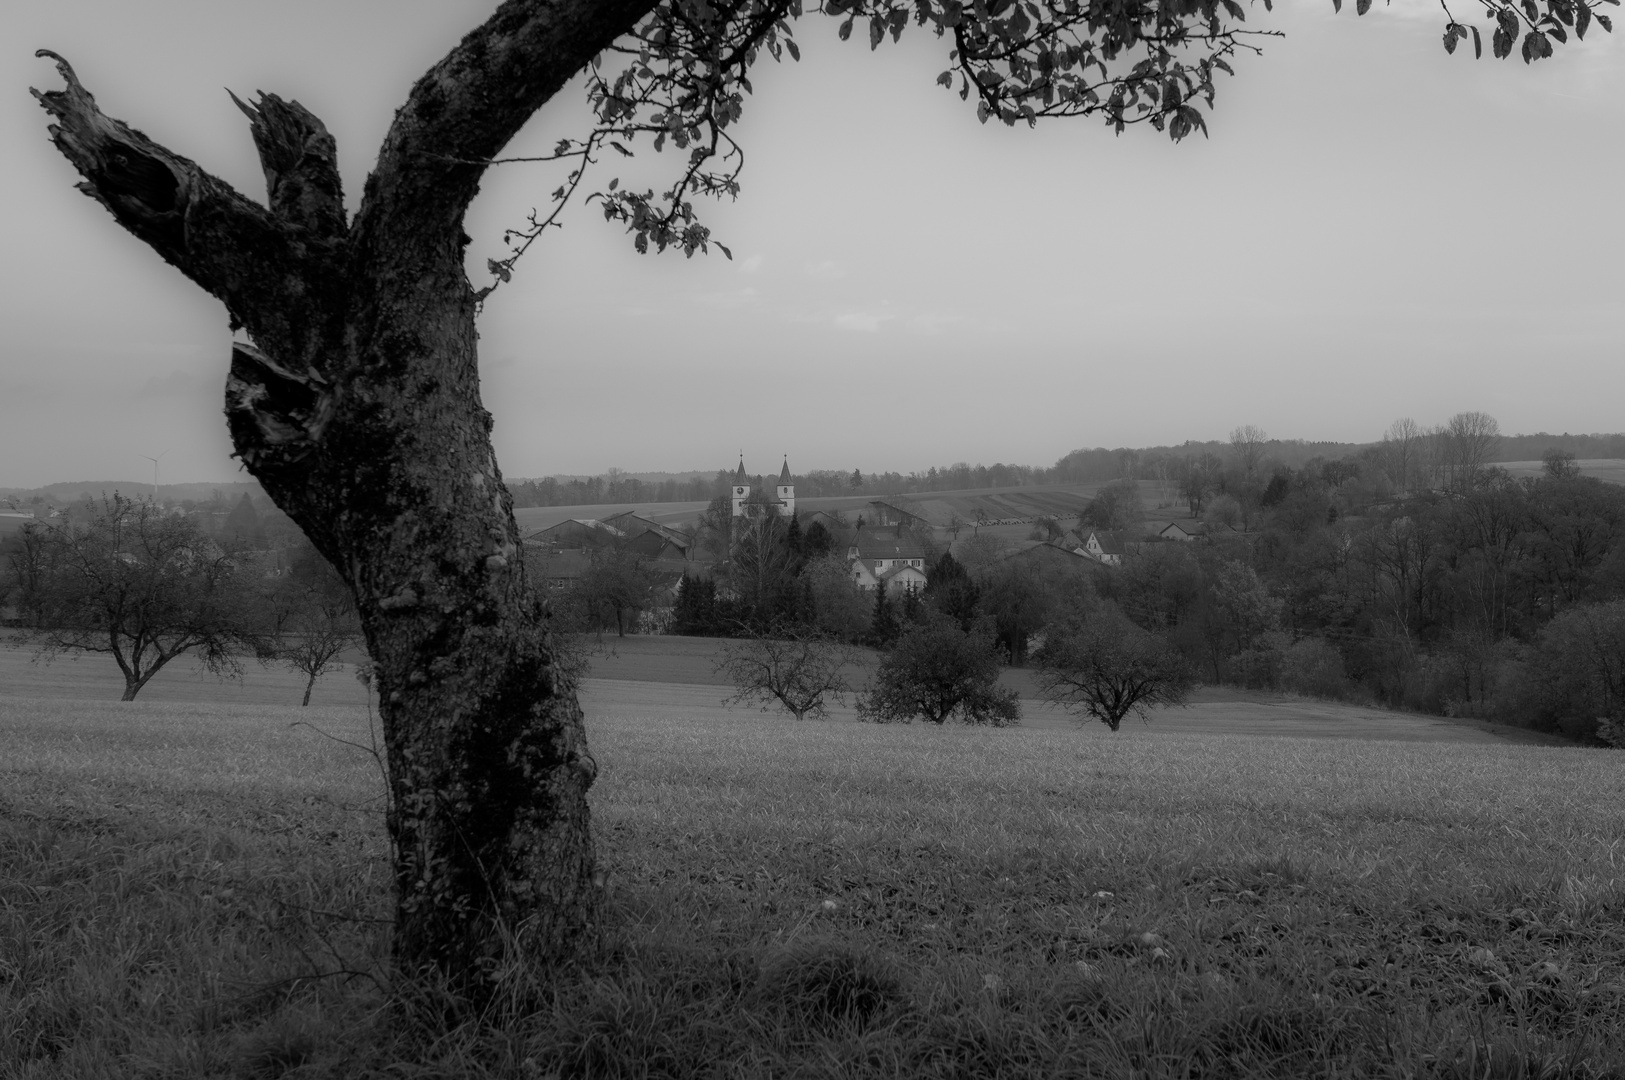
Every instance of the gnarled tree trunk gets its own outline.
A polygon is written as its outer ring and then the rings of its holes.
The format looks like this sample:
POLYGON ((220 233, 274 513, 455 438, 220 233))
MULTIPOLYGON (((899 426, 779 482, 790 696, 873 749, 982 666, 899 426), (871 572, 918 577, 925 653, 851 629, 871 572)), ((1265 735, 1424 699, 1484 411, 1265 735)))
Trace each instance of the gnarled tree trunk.
POLYGON ((269 94, 243 104, 267 176, 269 209, 249 201, 193 164, 102 113, 60 56, 66 90, 37 95, 55 119, 51 137, 86 180, 80 186, 124 226, 227 306, 233 324, 253 341, 234 345, 227 384, 227 419, 238 457, 348 581, 376 670, 394 806, 388 825, 397 848, 395 953, 403 970, 437 969, 476 996, 512 944, 544 963, 566 959, 595 918, 594 856, 585 797, 595 773, 575 692, 556 667, 544 609, 525 578, 517 529, 489 438, 491 419, 479 400, 474 295, 464 271, 462 219, 487 162, 563 83, 653 6, 652 0, 558 3, 512 0, 419 81, 392 125, 354 221, 346 221, 332 138, 308 110, 269 94))

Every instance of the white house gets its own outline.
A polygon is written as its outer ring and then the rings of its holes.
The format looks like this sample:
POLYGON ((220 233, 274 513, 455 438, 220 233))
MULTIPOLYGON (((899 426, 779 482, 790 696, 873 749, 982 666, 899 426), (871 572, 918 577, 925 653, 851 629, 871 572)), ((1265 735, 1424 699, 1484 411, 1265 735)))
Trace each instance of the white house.
POLYGON ((1119 566, 1125 553, 1125 544, 1117 533, 1103 530, 1092 531, 1086 536, 1083 548, 1083 554, 1105 565, 1119 566))
POLYGON ((848 551, 849 565, 855 582, 860 588, 871 590, 884 585, 889 593, 921 588, 925 585, 924 551, 916 540, 900 528, 860 527, 848 551))

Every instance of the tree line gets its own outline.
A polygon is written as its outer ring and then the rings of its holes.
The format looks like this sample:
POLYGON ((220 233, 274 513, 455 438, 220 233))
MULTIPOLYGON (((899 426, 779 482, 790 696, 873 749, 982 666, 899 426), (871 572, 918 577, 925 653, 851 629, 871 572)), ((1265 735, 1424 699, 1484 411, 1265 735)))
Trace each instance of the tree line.
MULTIPOLYGON (((1063 483, 1093 483, 1127 477, 1152 480, 1184 475, 1190 462, 1221 463, 1232 445, 1226 440, 1215 440, 1139 448, 1077 448, 1048 467, 999 463, 989 465, 960 462, 906 473, 818 470, 791 476, 799 498, 832 497, 857 493, 883 495, 983 489, 1063 483)), ((515 507, 622 504, 707 501, 730 492, 734 475, 731 471, 643 477, 614 468, 595 476, 556 476, 508 481, 515 507)), ((1625 458, 1625 434, 1536 435, 1499 436, 1496 446, 1497 460, 1535 460, 1554 448, 1580 458, 1625 458)), ((1383 443, 1343 443, 1332 441, 1265 439, 1260 446, 1277 463, 1298 467, 1313 459, 1328 460, 1358 458, 1380 450, 1383 443)), ((756 475, 750 479, 755 490, 775 481, 756 475)), ((1417 427, 1412 436, 1423 440, 1438 433, 1417 427)))
POLYGON ((1346 460, 1313 459, 1295 467, 1235 452, 1186 476, 1185 495, 1203 500, 1206 521, 1218 525, 1205 544, 1147 544, 1102 582, 1102 592, 1142 627, 1163 631, 1209 681, 1287 690, 1441 714, 1500 720, 1587 739, 1615 731, 1625 702, 1625 489, 1580 475, 1571 452, 1550 449, 1541 476, 1517 478, 1488 463, 1495 447, 1494 420, 1481 414, 1462 414, 1428 431, 1408 420, 1395 423, 1381 442, 1346 460))

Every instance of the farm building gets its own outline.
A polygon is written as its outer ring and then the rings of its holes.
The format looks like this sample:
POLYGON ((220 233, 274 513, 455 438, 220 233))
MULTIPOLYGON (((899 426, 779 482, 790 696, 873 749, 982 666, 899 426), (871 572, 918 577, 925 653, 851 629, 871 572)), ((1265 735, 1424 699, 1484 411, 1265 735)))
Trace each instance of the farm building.
POLYGON ((922 514, 897 501, 889 501, 876 499, 869 502, 870 511, 869 524, 886 527, 894 527, 901 526, 909 529, 928 530, 934 528, 934 523, 922 514))
POLYGON ((630 511, 603 519, 603 523, 617 530, 630 539, 626 546, 628 550, 650 558, 680 560, 688 557, 691 540, 681 532, 630 511))
POLYGON ((572 518, 536 532, 525 538, 527 543, 534 543, 563 548, 581 548, 601 545, 626 538, 626 534, 606 522, 594 519, 576 519, 572 518))

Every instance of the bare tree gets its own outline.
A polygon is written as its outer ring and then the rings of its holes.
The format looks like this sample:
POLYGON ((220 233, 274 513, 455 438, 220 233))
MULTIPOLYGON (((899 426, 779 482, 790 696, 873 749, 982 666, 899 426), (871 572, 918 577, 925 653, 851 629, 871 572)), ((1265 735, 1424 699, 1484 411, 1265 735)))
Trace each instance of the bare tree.
POLYGON ((737 691, 723 700, 723 705, 760 704, 765 712, 776 706, 791 714, 797 720, 826 718, 829 702, 842 703, 852 688, 845 678, 846 669, 861 666, 861 654, 856 648, 803 629, 778 627, 770 632, 745 638, 723 649, 713 668, 730 679, 737 691))
POLYGON ((1230 446, 1245 477, 1252 478, 1256 473, 1269 437, 1259 426, 1248 424, 1233 429, 1229 437, 1230 446))
POLYGON ((280 663, 307 678, 301 705, 308 707, 316 681, 335 667, 343 652, 361 647, 362 637, 349 589, 329 563, 301 536, 289 555, 289 566, 271 593, 274 642, 271 652, 280 663))
POLYGON ((191 652, 212 672, 223 676, 240 674, 239 657, 248 652, 264 653, 268 645, 257 631, 253 597, 237 565, 200 533, 194 518, 164 514, 152 503, 115 496, 103 500, 86 520, 46 530, 41 571, 23 600, 39 621, 36 642, 44 655, 66 651, 104 652, 113 658, 126 680, 122 700, 131 702, 155 675, 178 656, 191 652))
MULTIPOLYGON (((393 120, 353 216, 346 214, 333 136, 307 108, 269 93, 238 104, 247 117, 269 187, 264 206, 101 110, 65 59, 52 54, 66 87, 36 96, 52 116, 51 137, 113 219, 225 305, 232 325, 251 340, 231 347, 226 417, 238 458, 349 582, 374 663, 395 809, 388 822, 397 853, 394 952, 402 969, 436 968, 472 995, 490 993, 489 973, 514 946, 534 962, 563 963, 596 918, 595 860, 585 795, 596 774, 572 681, 559 672, 544 607, 530 588, 478 385, 476 313, 577 193, 599 197, 606 218, 626 227, 637 249, 708 251, 711 234, 694 214, 694 195, 735 196, 741 159, 733 135, 757 60, 798 55, 790 21, 805 11, 801 0, 506 0, 415 84, 393 120), (552 157, 570 169, 550 209, 508 233, 509 257, 487 263, 493 280, 476 289, 465 274, 463 215, 497 156, 542 105, 582 73, 596 119, 586 135, 560 140, 552 157), (685 152, 674 182, 659 193, 609 180, 581 191, 601 152, 627 153, 638 138, 685 152)), ((975 5, 843 0, 823 5, 847 38, 862 19, 872 48, 917 22, 953 42, 943 83, 974 99, 979 118, 1014 123, 1097 114, 1116 131, 1143 122, 1179 139, 1202 129, 1227 59, 1250 46, 1239 5, 1128 0, 1109 11, 1066 3, 975 5)), ((1591 0, 1544 0, 1555 28, 1559 14, 1590 23, 1591 0)), ((1524 58, 1551 54, 1547 30, 1530 25, 1524 58)), ((1480 0, 1518 25, 1512 0, 1480 0)), ((1493 39, 1496 56, 1512 51, 1505 25, 1493 39)), ((1449 20, 1448 49, 1469 31, 1449 20)))
POLYGON ((1574 452, 1550 447, 1542 456, 1543 475, 1548 479, 1559 480, 1574 480, 1583 475, 1574 452))
POLYGON ((1444 457, 1446 476, 1445 486, 1452 491, 1465 491, 1477 482, 1493 459, 1500 442, 1499 424, 1493 417, 1481 412, 1469 411, 1453 415, 1443 429, 1444 457))
POLYGON ((1131 712, 1147 719, 1151 706, 1184 704, 1194 680, 1186 661, 1161 638, 1139 628, 1110 606, 1103 606, 1087 621, 1075 622, 1052 630, 1036 654, 1039 686, 1046 697, 1072 712, 1099 720, 1114 732, 1131 712))
POLYGON ((1402 418, 1393 422, 1383 435, 1382 443, 1384 468, 1396 491, 1402 494, 1409 493, 1415 480, 1424 432, 1412 418, 1402 418))
POLYGON ((350 600, 311 594, 288 616, 275 650, 276 657, 291 670, 307 677, 301 704, 308 707, 316 681, 334 668, 343 652, 358 647, 362 639, 350 600))

